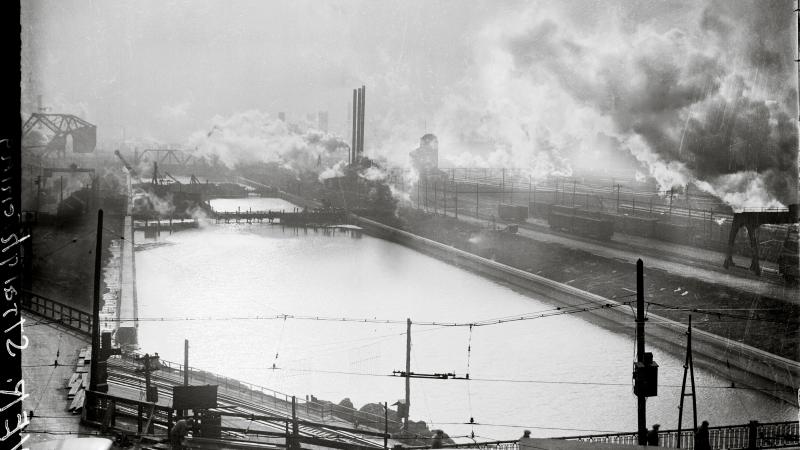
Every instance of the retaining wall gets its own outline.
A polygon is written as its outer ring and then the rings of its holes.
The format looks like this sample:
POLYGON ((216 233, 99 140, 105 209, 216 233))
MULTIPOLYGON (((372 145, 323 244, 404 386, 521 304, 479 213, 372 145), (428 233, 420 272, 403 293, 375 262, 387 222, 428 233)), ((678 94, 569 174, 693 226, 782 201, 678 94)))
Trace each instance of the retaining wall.
MULTIPOLYGON (((797 390, 800 385, 800 362, 787 359, 739 342, 699 330, 695 328, 693 332, 693 360, 696 365, 733 381, 737 386, 761 389, 767 394, 797 406, 798 402, 797 390)), ((444 261, 525 290, 544 300, 557 304, 570 306, 590 302, 601 304, 621 305, 618 302, 499 263, 368 219, 354 217, 355 222, 371 235, 407 246, 444 261)), ((646 333, 648 343, 662 348, 682 358, 685 353, 687 325, 653 314, 648 314, 646 333)), ((630 325, 632 316, 629 308, 613 307, 591 311, 597 325, 619 329, 619 325, 630 325)))

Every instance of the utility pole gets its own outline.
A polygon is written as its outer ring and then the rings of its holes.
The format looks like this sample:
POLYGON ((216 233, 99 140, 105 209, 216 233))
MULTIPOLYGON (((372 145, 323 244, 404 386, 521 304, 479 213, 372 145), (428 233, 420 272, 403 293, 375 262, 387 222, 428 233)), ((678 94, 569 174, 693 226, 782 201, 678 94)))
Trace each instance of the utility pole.
MULTIPOLYGON (((184 379, 183 386, 189 386, 189 343, 188 339, 185 339, 184 354, 184 372, 183 370, 184 379)), ((188 410, 181 410, 182 417, 186 417, 188 410)))
POLYGON ((681 448, 681 443, 680 439, 682 428, 682 418, 683 414, 684 398, 688 396, 692 396, 693 418, 693 430, 697 431, 697 421, 696 398, 695 383, 693 371, 693 363, 691 341, 691 315, 689 315, 689 320, 687 330, 687 352, 684 366, 684 371, 681 394, 679 407, 678 430, 678 437, 677 448, 681 448), (691 394, 685 394, 686 386, 687 371, 690 375, 691 387, 691 394))
POLYGON ((501 169, 502 173, 502 180, 501 195, 501 199, 500 203, 503 203, 504 201, 505 187, 505 168, 503 168, 501 169))
POLYGON ((388 449, 388 402, 384 402, 384 450, 388 449))
POLYGON ((60 176, 60 202, 63 202, 63 176, 64 175, 60 176))
POLYGON ((621 186, 618 184, 616 185, 617 193, 617 207, 616 205, 617 212, 619 215, 620 209, 620 190, 621 186))
POLYGON ((433 200, 434 206, 434 215, 438 214, 438 202, 437 187, 437 183, 435 180, 433 184, 433 188, 434 202, 433 200))
POLYGON ((531 196, 532 186, 531 188, 532 182, 532 177, 533 176, 529 175, 529 181, 528 198, 528 202, 530 207, 531 200, 531 196))
POLYGON ((455 218, 458 219, 458 184, 454 184, 455 190, 455 206, 454 204, 455 210, 455 218))
POLYGON ((646 414, 646 397, 657 396, 658 374, 658 365, 653 360, 653 354, 645 351, 645 315, 643 273, 643 263, 640 258, 637 262, 637 284, 636 339, 636 360, 633 371, 634 387, 634 393, 637 397, 638 429, 638 445, 646 445, 647 437, 646 414))
POLYGON ((477 181, 476 184, 476 213, 475 215, 476 219, 479 218, 479 185, 477 181))
POLYGON ((447 214, 447 195, 448 191, 447 187, 448 183, 446 179, 444 182, 443 191, 443 203, 444 201, 443 208, 443 214, 446 218, 447 214))
POLYGON ((296 409, 296 397, 292 395, 292 435, 291 450, 300 449, 299 436, 299 426, 297 418, 296 409))
POLYGON ((40 194, 41 190, 42 178, 41 176, 37 176, 36 179, 37 190, 36 203, 36 207, 37 217, 40 207, 40 194))
POLYGON ((94 282, 93 313, 92 318, 92 343, 90 369, 91 373, 90 378, 90 391, 98 391, 98 362, 100 354, 100 320, 99 316, 100 308, 100 284, 102 268, 101 267, 103 215, 103 211, 101 208, 98 212, 96 238, 95 259, 94 282))
POLYGON ((420 192, 421 188, 419 180, 417 182, 417 201, 416 205, 418 210, 420 209, 420 192))
MULTIPOLYGON (((644 304, 643 269, 643 260, 637 259, 637 274, 636 276, 637 290, 636 344, 637 358, 637 363, 644 364, 645 342, 645 327, 644 304)), ((637 394, 638 432, 638 445, 646 445, 647 441, 646 410, 646 397, 640 393, 637 394)))
POLYGON ((406 419, 403 425, 403 430, 408 431, 408 424, 410 413, 410 380, 411 370, 410 372, 411 364, 411 322, 410 318, 407 318, 407 336, 406 359, 406 369, 405 392, 405 407, 406 419))
POLYGON ((426 214, 428 211, 428 181, 426 177, 425 182, 425 197, 424 195, 425 209, 424 207, 426 214))
POLYGON ((672 207, 673 199, 673 190, 674 189, 670 188, 669 193, 669 216, 671 216, 672 207))
POLYGON ((577 180, 573 179, 573 183, 572 202, 572 207, 574 210, 575 206, 575 202, 576 188, 576 181, 577 180))

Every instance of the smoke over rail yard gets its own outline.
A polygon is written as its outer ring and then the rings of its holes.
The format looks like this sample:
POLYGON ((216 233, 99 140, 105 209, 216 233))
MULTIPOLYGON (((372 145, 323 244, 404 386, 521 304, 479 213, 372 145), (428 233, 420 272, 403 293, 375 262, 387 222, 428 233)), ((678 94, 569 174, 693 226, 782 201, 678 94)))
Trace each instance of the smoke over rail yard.
POLYGON ((93 437, 115 448, 483 448, 515 450, 646 445, 694 449, 799 447, 800 281, 798 232, 799 4, 795 1, 484 1, 178 2, 94 2, 37 0, 21 4, 21 236, 20 294, 32 345, 22 351, 22 375, 33 394, 19 403, 29 423, 20 434, 38 449, 55 439, 93 437))

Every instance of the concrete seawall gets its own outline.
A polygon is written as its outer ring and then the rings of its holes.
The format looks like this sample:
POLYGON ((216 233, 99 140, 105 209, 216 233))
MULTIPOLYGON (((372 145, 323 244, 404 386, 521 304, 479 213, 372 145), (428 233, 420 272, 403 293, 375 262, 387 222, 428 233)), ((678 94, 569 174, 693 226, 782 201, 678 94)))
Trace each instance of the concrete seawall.
POLYGON ((118 315, 117 319, 120 320, 117 330, 116 338, 118 345, 129 345, 134 346, 138 344, 137 331, 138 307, 136 293, 135 262, 135 258, 132 217, 129 215, 125 217, 120 265, 120 286, 118 315))
MULTIPOLYGON (((693 358, 696 365, 734 382, 737 387, 745 387, 762 390, 767 394, 797 406, 798 402, 797 390, 800 385, 800 362, 790 360, 733 340, 699 330, 695 328, 693 332, 693 358)), ((570 306, 590 302, 601 304, 621 305, 618 302, 499 263, 365 218, 355 217, 354 222, 365 229, 368 234, 412 248, 444 261, 524 290, 544 300, 557 304, 570 306)), ((685 353, 687 325, 653 314, 648 314, 647 339, 648 344, 660 347, 682 358, 685 353)), ((604 327, 618 329, 620 325, 631 325, 634 317, 628 307, 611 307, 588 312, 595 318, 594 323, 604 327)))

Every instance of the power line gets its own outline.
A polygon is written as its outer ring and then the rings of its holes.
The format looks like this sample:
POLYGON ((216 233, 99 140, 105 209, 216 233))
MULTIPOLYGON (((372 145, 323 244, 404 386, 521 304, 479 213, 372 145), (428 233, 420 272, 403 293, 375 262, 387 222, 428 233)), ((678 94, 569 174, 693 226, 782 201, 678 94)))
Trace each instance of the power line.
POLYGON ((726 317, 745 320, 752 320, 764 322, 791 324, 800 324, 800 322, 797 321, 773 319, 765 317, 741 315, 722 312, 718 309, 709 310, 701 308, 690 308, 677 306, 673 306, 654 302, 646 302, 650 305, 658 306, 667 310, 671 310, 680 311, 701 313, 718 316, 719 317, 726 317))
MULTIPOLYGON (((223 321, 246 320, 302 320, 353 323, 388 324, 405 324, 405 320, 393 319, 361 318, 299 315, 285 314, 275 314, 277 315, 253 316, 213 317, 212 316, 200 317, 157 317, 117 318, 106 319, 107 322, 133 321, 144 322, 197 321, 223 321)), ((529 313, 512 316, 508 318, 486 319, 470 322, 448 322, 426 321, 415 322, 411 325, 442 327, 474 327, 485 326, 564 315, 574 314, 602 309, 613 308, 627 305, 627 302, 616 304, 609 303, 586 307, 559 307, 540 313, 529 313)))
POLYGON ((527 425, 494 424, 492 423, 466 422, 436 422, 431 425, 468 425, 489 426, 500 427, 533 429, 550 430, 562 430, 569 431, 588 432, 611 433, 619 433, 622 431, 614 430, 581 429, 576 428, 554 427, 550 427, 527 425))
MULTIPOLYGON (((561 385, 624 387, 631 387, 630 383, 597 382, 589 381, 542 380, 530 379, 479 378, 470 377, 469 379, 463 378, 447 378, 453 380, 514 383, 538 384, 561 385)), ((376 377, 390 377, 394 378, 397 376, 390 374, 381 374, 360 372, 319 369, 305 369, 282 367, 243 367, 247 369, 270 370, 334 374, 376 377)), ((722 385, 698 385, 697 388, 708 389, 719 389, 748 390, 764 392, 774 392, 789 391, 794 392, 792 388, 778 389, 774 389, 756 388, 732 385, 728 386, 722 385)), ((672 388, 681 388, 681 385, 667 384, 660 384, 659 387, 672 388)), ((444 380, 444 378, 431 378, 438 379, 444 380)))

